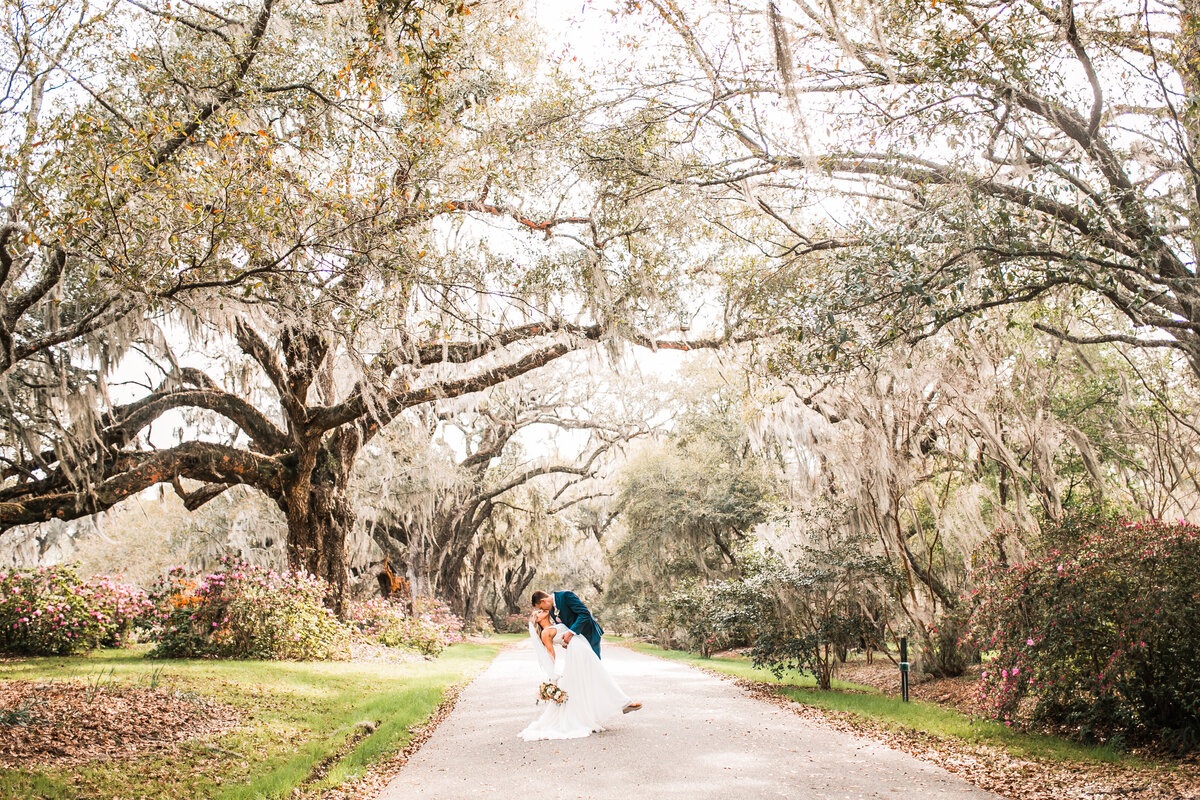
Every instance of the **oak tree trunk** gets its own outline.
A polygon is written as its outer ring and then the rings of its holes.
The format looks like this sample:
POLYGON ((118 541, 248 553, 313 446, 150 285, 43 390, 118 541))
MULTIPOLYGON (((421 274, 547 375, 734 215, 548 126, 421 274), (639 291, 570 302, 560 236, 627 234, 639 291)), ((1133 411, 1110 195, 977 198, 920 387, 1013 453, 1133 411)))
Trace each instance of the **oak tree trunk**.
POLYGON ((346 544, 356 518, 348 493, 350 476, 358 446, 358 435, 353 429, 344 429, 335 433, 310 452, 300 454, 298 467, 293 478, 285 486, 283 507, 288 525, 288 544, 287 549, 289 569, 306 571, 327 581, 331 588, 326 604, 339 616, 344 616, 348 589, 348 569, 346 544))

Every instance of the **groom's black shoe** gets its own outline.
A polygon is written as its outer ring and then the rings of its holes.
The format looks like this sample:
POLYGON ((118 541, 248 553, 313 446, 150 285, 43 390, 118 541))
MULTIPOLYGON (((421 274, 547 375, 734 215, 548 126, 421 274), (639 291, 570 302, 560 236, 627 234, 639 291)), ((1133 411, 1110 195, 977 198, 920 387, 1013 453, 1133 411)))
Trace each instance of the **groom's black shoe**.
POLYGON ((628 713, 642 709, 642 703, 638 702, 631 702, 622 708, 623 713, 628 713))

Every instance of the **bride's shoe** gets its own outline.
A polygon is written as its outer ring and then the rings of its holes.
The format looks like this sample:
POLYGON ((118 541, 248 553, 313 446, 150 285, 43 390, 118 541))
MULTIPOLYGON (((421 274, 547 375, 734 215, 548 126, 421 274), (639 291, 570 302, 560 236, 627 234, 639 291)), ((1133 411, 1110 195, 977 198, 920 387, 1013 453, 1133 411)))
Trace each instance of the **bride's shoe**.
POLYGON ((633 711, 640 710, 642 707, 642 703, 638 702, 631 702, 623 706, 622 713, 629 713, 633 711))

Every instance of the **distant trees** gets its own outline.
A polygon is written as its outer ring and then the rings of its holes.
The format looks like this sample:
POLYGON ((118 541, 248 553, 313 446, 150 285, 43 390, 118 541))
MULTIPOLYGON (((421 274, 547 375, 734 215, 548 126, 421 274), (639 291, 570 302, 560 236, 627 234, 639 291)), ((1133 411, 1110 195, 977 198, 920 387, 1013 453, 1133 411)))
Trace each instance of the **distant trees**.
MULTIPOLYGON (((624 468, 619 479, 620 520, 625 532, 610 549, 611 574, 608 590, 609 599, 638 606, 653 605, 680 582, 689 579, 714 579, 739 574, 741 548, 752 540, 753 528, 768 519, 777 489, 777 468, 752 447, 730 391, 697 378, 697 384, 712 391, 685 410, 677 427, 656 446, 643 448, 624 468)), ((693 389, 702 396, 705 389, 693 389)))
POLYGON ((446 410, 428 421, 437 425, 441 448, 415 446, 419 435, 401 430, 386 440, 393 446, 363 459, 360 496, 374 498, 364 512, 365 522, 384 552, 392 555, 394 564, 404 564, 415 591, 444 598, 455 612, 469 619, 481 613, 485 592, 496 592, 511 613, 523 610, 528 602, 522 597, 536 575, 544 572, 555 548, 568 533, 570 512, 591 499, 600 475, 625 443, 647 432, 646 411, 621 402, 620 393, 599 389, 595 380, 560 367, 541 379, 516 380, 491 392, 474 405, 446 410), (521 439, 538 433, 569 439, 567 452, 525 453, 521 439), (461 454, 449 450, 446 441, 459 443, 461 454))
POLYGON ((744 410, 715 425, 697 412, 682 415, 665 449, 635 458, 622 473, 623 535, 611 552, 610 601, 641 610, 640 620, 668 638, 678 634, 698 649, 750 643, 769 632, 759 651, 764 662, 818 665, 824 672, 861 625, 861 642, 878 641, 885 631, 910 636, 924 672, 959 675, 976 655, 961 639, 971 610, 978 554, 985 551, 1016 565, 1041 548, 1041 532, 1095 507, 1173 518, 1195 515, 1200 497, 1200 438, 1194 428, 1195 402, 1163 401, 1164 387, 1187 378, 1187 368, 1161 351, 1138 350, 1124 354, 1111 345, 1075 345, 1038 330, 1018 313, 1010 320, 988 311, 979 324, 953 324, 905 353, 896 352, 841 374, 764 378, 757 364, 743 362, 744 395, 734 407, 744 410), (737 543, 728 559, 712 537, 737 543), (735 474, 753 482, 723 480, 735 474))

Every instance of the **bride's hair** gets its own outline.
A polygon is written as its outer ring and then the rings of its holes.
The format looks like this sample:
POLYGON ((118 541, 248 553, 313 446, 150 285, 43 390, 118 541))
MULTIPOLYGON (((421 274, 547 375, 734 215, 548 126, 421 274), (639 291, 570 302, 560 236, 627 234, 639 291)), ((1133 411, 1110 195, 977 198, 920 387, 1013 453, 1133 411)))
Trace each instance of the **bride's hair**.
POLYGON ((531 599, 531 605, 535 607, 546 598, 550 596, 547 592, 540 590, 533 592, 531 599))

